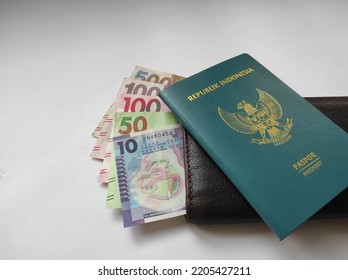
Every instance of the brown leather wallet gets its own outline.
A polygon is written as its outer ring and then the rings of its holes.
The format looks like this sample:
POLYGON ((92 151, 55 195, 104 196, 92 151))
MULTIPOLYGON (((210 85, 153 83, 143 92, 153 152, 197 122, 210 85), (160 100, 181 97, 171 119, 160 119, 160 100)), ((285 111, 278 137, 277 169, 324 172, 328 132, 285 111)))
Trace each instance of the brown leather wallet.
MULTIPOLYGON (((263 221, 237 189, 234 185, 190 135, 186 131, 185 137, 186 179, 187 177, 186 207, 187 213, 186 218, 188 222, 199 224, 215 224, 232 223, 255 222, 263 221)), ((348 133, 348 97, 314 97, 312 98, 305 98, 313 105, 348 133)), ((348 217, 348 188, 315 214, 312 218, 327 218, 348 217)))

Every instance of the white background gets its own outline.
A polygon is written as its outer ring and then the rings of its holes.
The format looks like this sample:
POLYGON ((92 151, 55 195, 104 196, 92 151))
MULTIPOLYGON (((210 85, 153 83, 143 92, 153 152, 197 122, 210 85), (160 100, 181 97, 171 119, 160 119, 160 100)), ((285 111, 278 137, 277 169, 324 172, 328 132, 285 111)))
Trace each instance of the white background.
POLYGON ((348 95, 348 2, 344 1, 152 1, 0 1, 0 130, 1 134, 0 157, 0 259, 317 259, 344 259, 348 257, 348 220, 309 221, 280 243, 276 236, 263 224, 200 226, 189 224, 181 217, 165 221, 124 229, 120 211, 105 209, 106 187, 96 182, 101 163, 88 157, 95 141, 91 133, 114 98, 121 81, 137 65, 188 76, 215 64, 242 53, 248 52, 302 96, 331 96, 348 95))

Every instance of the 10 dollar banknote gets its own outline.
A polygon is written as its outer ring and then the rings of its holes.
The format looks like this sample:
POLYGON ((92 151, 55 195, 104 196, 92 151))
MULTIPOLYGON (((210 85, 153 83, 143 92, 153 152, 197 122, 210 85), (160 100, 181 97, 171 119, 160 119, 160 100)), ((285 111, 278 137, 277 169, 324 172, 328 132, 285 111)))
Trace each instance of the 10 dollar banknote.
POLYGON ((185 203, 185 177, 183 147, 183 129, 181 125, 176 125, 162 129, 154 129, 144 133, 126 134, 113 138, 118 182, 120 193, 124 226, 126 227, 174 217, 186 214, 185 203))

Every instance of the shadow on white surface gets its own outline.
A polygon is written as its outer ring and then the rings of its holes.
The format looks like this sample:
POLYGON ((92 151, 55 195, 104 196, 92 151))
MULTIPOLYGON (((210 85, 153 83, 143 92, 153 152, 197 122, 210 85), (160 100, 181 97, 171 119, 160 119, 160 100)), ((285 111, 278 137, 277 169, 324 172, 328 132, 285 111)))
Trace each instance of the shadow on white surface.
MULTIPOLYGON (((276 235, 263 223, 228 224, 214 225, 198 225, 187 223, 184 217, 180 217, 134 227, 130 233, 135 245, 140 248, 144 245, 150 243, 155 244, 157 238, 163 239, 168 238, 169 243, 176 242, 178 245, 176 254, 171 252, 159 255, 161 259, 255 259, 348 259, 348 244, 344 241, 348 235, 348 219, 312 220, 307 222, 301 226, 294 232, 282 241, 279 241, 276 235), (186 240, 177 240, 173 241, 172 238, 177 232, 183 238, 183 232, 189 235, 186 240), (197 248, 191 251, 188 246, 186 252, 181 250, 186 245, 197 248)), ((120 212, 115 214, 117 218, 122 220, 120 212)), ((162 246, 164 251, 166 250, 165 246, 162 246)))

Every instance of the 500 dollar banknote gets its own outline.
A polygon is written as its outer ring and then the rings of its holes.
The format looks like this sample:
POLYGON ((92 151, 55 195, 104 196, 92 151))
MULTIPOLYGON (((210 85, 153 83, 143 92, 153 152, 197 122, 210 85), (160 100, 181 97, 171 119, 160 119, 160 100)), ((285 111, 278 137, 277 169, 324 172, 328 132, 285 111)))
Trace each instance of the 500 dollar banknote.
POLYGON ((163 84, 165 88, 168 87, 174 83, 178 82, 186 78, 183 77, 175 74, 173 74, 159 71, 147 68, 140 66, 136 66, 132 73, 130 77, 133 77, 137 79, 141 79, 142 80, 160 84, 163 84))
POLYGON ((136 66, 132 72, 130 76, 131 77, 145 81, 151 82, 164 85, 164 87, 168 87, 174 83, 175 75, 173 74, 158 71, 147 68, 140 66, 136 66))

